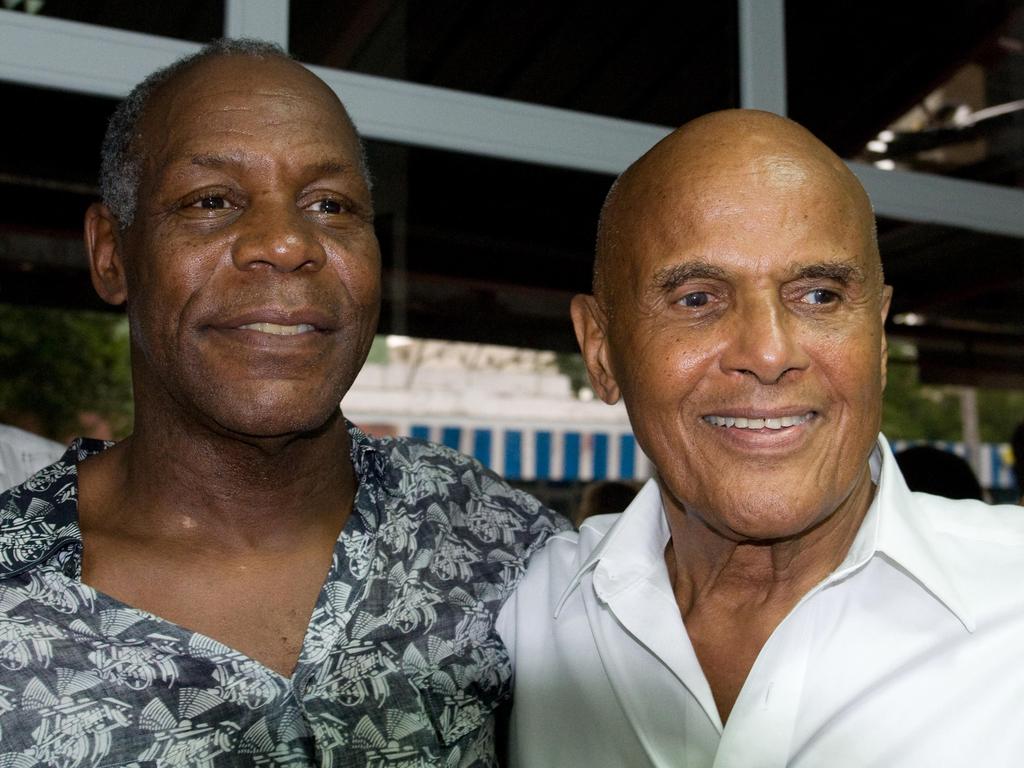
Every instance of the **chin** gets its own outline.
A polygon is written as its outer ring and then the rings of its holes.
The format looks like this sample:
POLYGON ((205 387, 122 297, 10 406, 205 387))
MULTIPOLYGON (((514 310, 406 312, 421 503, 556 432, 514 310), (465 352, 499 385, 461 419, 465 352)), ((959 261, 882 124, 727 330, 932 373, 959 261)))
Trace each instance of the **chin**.
POLYGON ((324 431, 341 416, 339 401, 332 398, 325 398, 321 395, 318 401, 308 397, 255 397, 248 399, 240 397, 232 402, 216 404, 208 412, 219 428, 227 433, 254 438, 271 438, 324 431))
POLYGON ((809 507, 792 498, 759 496, 756 500, 747 499, 730 501, 729 515, 721 520, 724 526, 730 533, 729 538, 740 540, 770 542, 796 538, 814 528, 830 516, 818 506, 809 507))

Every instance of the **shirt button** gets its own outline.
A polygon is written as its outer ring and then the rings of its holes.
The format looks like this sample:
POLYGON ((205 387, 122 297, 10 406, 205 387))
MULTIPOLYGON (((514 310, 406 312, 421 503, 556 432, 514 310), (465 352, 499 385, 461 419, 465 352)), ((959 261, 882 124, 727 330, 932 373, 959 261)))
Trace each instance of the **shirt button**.
POLYGON ((63 573, 66 577, 71 578, 75 578, 76 572, 76 566, 74 560, 68 560, 63 563, 62 568, 63 573))

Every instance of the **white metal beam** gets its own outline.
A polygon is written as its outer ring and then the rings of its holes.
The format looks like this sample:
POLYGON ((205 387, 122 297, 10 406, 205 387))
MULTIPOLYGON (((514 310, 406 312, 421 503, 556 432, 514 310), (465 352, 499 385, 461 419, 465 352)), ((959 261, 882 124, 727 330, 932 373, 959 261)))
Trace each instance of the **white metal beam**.
POLYGON ((785 0, 737 0, 739 13, 740 81, 740 107, 770 111, 785 116, 787 109, 786 78, 785 0))
POLYGON ((312 66, 312 70, 333 88, 348 108, 359 129, 365 136, 395 142, 612 174, 618 174, 672 129, 666 127, 536 105, 367 75, 312 66))
POLYGON ((962 227, 993 234, 1024 237, 1024 190, 996 185, 909 171, 884 171, 869 164, 852 161, 847 164, 859 178, 870 196, 877 215, 908 221, 962 227))
POLYGON ((152 71, 198 49, 200 45, 185 41, 56 19, 35 16, 14 11, 0 10, 0 79, 33 85, 122 98, 137 83, 152 71))
MULTIPOLYGON (((371 138, 603 173, 619 173, 670 130, 666 127, 597 116, 349 72, 312 67, 343 99, 364 136, 371 138)), ((33 85, 119 97, 154 69, 199 48, 193 43, 0 10, 0 78, 33 85)), ((903 171, 886 172, 862 163, 849 164, 862 179, 879 215, 905 220, 956 226, 1024 238, 1024 190, 903 171)))
POLYGON ((261 39, 276 43, 286 50, 288 49, 289 2, 285 0, 225 0, 225 36, 233 38, 245 37, 261 39))

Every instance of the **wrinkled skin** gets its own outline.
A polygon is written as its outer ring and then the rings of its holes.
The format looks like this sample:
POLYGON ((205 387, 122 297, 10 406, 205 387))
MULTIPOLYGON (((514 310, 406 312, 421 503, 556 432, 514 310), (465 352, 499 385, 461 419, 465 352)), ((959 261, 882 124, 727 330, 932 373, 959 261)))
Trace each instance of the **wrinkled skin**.
POLYGON ((146 156, 135 223, 118 238, 107 238, 106 261, 99 261, 98 286, 110 301, 128 300, 137 406, 144 418, 152 410, 168 411, 172 420, 196 420, 216 430, 256 439, 316 430, 336 414, 337 405, 363 363, 375 330, 380 296, 380 256, 372 225, 372 203, 359 164, 359 147, 342 106, 327 87, 292 62, 234 56, 200 64, 160 90, 143 120, 140 149, 146 156), (312 333, 278 336, 238 327, 258 321, 316 327, 312 333))
POLYGON ((577 298, 573 316, 598 394, 609 403, 624 398, 638 441, 657 467, 667 505, 698 518, 720 536, 737 541, 763 541, 799 536, 851 502, 860 507, 871 492, 866 460, 879 428, 885 365, 884 319, 889 297, 883 286, 869 205, 861 188, 834 156, 796 125, 763 114, 734 112, 697 120, 662 143, 624 176, 608 200, 599 245, 598 296, 577 298), (760 431, 714 426, 706 416, 798 417, 807 421, 785 429, 760 431))
POLYGON ((798 125, 766 113, 734 110, 700 118, 667 137, 619 178, 603 209, 595 268, 595 296, 576 296, 572 305, 573 321, 596 393, 608 403, 624 400, 638 442, 655 465, 671 536, 664 562, 686 630, 725 722, 764 643, 802 596, 839 564, 852 542, 875 493, 867 461, 879 428, 886 353, 883 325, 891 294, 883 282, 870 205, 860 185, 837 157, 798 125))

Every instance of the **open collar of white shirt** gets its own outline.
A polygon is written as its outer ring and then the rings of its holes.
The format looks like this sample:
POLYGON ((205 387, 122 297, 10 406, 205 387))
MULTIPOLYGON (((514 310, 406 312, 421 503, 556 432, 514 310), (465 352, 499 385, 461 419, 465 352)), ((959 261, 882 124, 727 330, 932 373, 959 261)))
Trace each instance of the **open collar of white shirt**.
MULTIPOLYGON (((680 617, 677 632, 671 633, 649 626, 650 606, 632 598, 643 595, 674 605, 675 600, 664 562, 664 550, 671 536, 657 483, 653 478, 603 536, 601 526, 582 525, 579 536, 582 550, 592 549, 558 600, 555 617, 575 589, 584 588, 585 575, 592 572, 593 589, 598 599, 611 607, 626 629, 667 663, 695 695, 720 733, 724 730, 711 693, 691 646, 674 641, 685 631, 680 617)), ((843 562, 824 580, 801 599, 795 609, 829 585, 852 576, 877 555, 884 555, 934 600, 939 601, 969 633, 975 631, 975 614, 956 588, 953 579, 931 546, 935 539, 931 521, 913 504, 907 504, 910 494, 884 436, 880 435, 870 458, 872 478, 876 485, 875 497, 843 562)))

